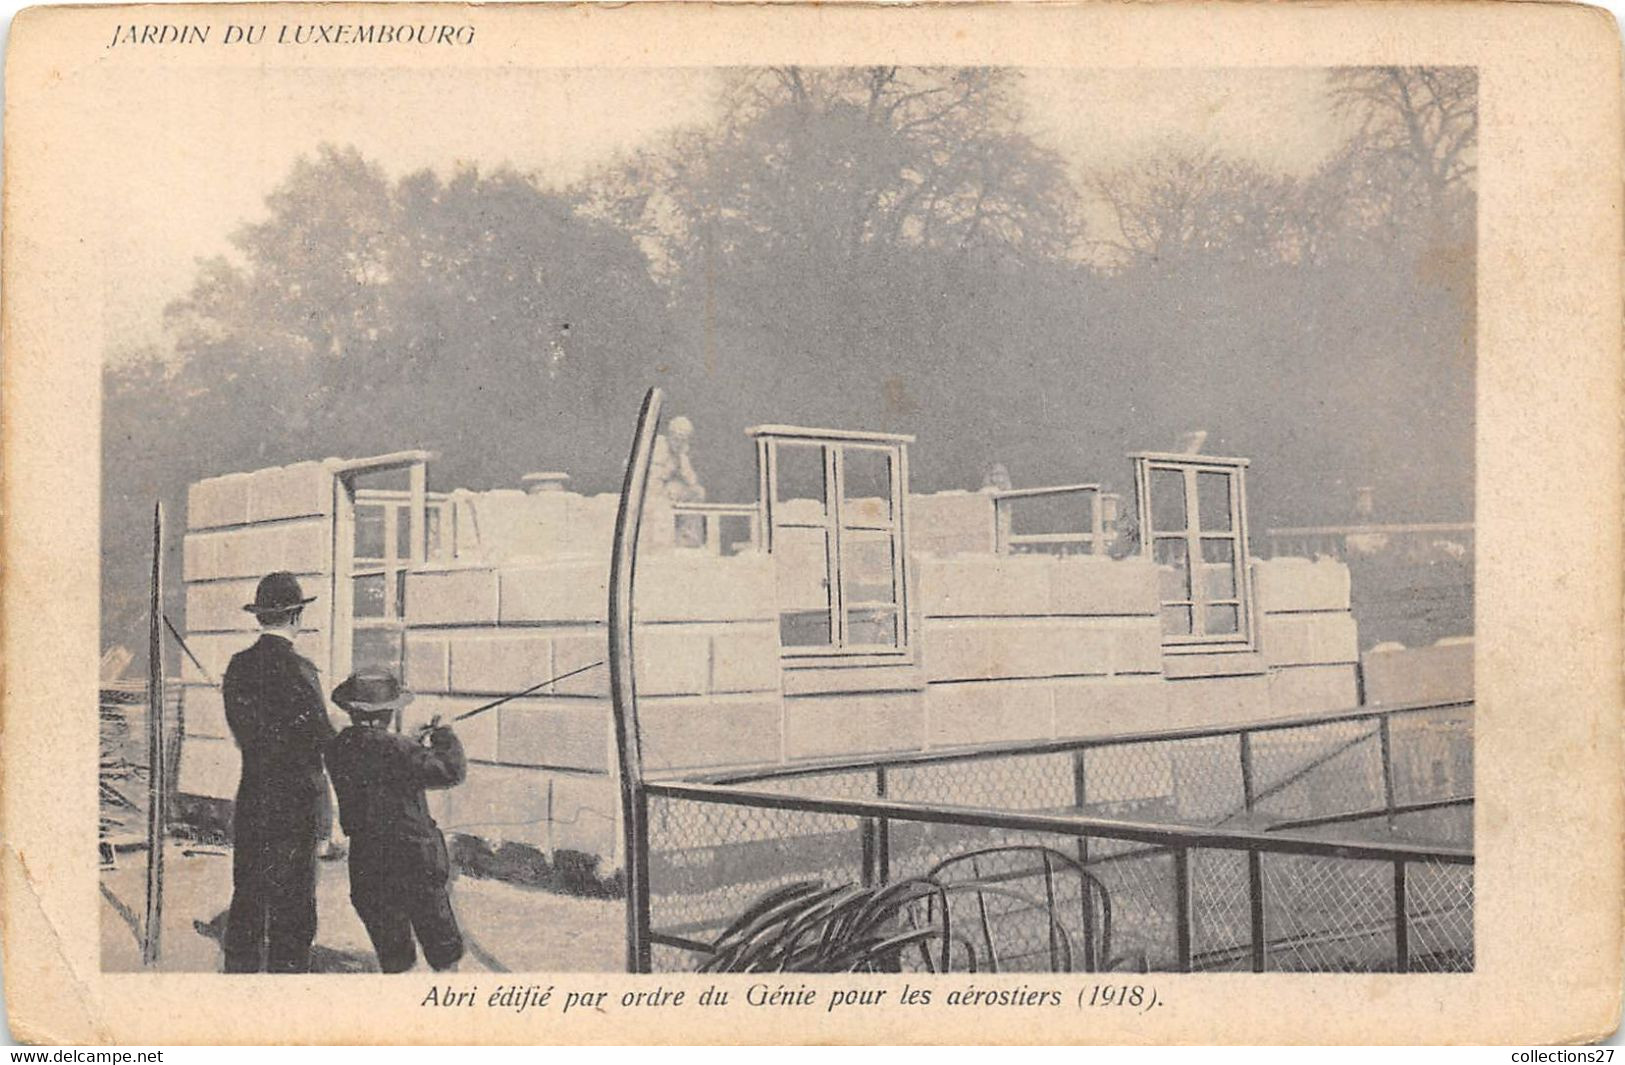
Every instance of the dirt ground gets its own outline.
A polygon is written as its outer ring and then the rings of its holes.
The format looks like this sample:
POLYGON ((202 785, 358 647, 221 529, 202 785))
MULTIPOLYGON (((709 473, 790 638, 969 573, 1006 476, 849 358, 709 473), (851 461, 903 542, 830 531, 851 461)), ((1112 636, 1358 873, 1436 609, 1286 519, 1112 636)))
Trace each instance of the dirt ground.
MULTIPOLYGON (((460 967, 462 971, 620 971, 624 964, 624 903, 617 901, 577 898, 501 882, 461 876, 452 881, 452 900, 469 947, 460 967)), ((221 969, 220 934, 231 895, 231 856, 229 848, 172 841, 166 850, 160 969, 167 972, 213 972, 221 969)), ((376 960, 364 930, 349 901, 347 863, 342 859, 318 862, 318 931, 312 959, 315 972, 377 972, 376 960)), ((141 970, 138 928, 144 908, 146 864, 144 852, 119 853, 116 868, 101 872, 101 946, 103 971, 141 970)), ((418 970, 429 971, 420 957, 418 970)))

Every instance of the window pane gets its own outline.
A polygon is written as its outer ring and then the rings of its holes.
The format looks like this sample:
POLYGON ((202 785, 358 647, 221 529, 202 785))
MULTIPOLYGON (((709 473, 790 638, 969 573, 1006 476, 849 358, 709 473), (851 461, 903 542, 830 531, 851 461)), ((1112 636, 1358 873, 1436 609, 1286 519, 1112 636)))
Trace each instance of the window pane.
POLYGON ((848 524, 865 525, 888 525, 891 519, 891 452, 883 450, 847 447, 842 449, 842 476, 844 500, 843 521, 848 524))
POLYGON ((376 628, 358 627, 353 631, 352 648, 352 671, 372 667, 389 669, 399 677, 402 663, 401 642, 402 638, 400 630, 393 628, 376 628))
POLYGON ((432 506, 425 511, 426 527, 427 557, 434 558, 440 558, 443 550, 442 539, 442 526, 441 521, 444 507, 432 506))
POLYGON ((718 539, 721 554, 729 556, 752 550, 751 531, 754 519, 743 515, 717 515, 713 520, 715 528, 714 534, 718 539))
POLYGON ((1019 535, 1039 535, 1059 533, 1089 533, 1092 529, 1091 505, 1094 492, 1072 492, 1063 494, 1009 498, 999 504, 1010 516, 1010 532, 1019 535))
POLYGON ((777 595, 781 616, 781 642, 786 646, 828 645, 831 641, 830 594, 826 533, 822 530, 790 528, 778 530, 773 551, 777 585, 777 595))
POLYGON ((1188 564, 1188 550, 1186 541, 1181 538, 1162 537, 1155 540, 1155 560, 1159 568, 1159 584, 1161 600, 1165 602, 1191 600, 1191 588, 1188 564))
POLYGON ((411 510, 410 505, 395 507, 396 529, 396 558, 404 560, 411 558, 411 510))
POLYGON ((776 520, 780 522, 819 522, 825 519, 826 505, 824 454, 822 446, 778 443, 776 449, 777 502, 776 520))
POLYGON ((891 535, 885 533, 863 532, 845 532, 841 541, 841 555, 843 571, 843 593, 848 604, 888 604, 894 602, 893 569, 894 552, 891 535))
POLYGON ((1153 531, 1170 532, 1184 531, 1187 527, 1184 475, 1182 471, 1152 468, 1150 474, 1151 516, 1153 531))
POLYGON ((1197 477, 1200 519, 1200 526, 1205 531, 1227 531, 1231 529, 1231 475, 1222 473, 1200 472, 1197 477))
POLYGON ((386 575, 382 574, 372 574, 353 578, 352 583, 353 602, 352 615, 358 618, 381 618, 385 616, 386 575))
POLYGON ((1233 635, 1239 633, 1239 608, 1235 605, 1210 605, 1204 608, 1204 631, 1206 635, 1233 635))
POLYGON ((896 647, 898 642, 896 609, 887 607, 867 607, 847 610, 847 644, 855 646, 879 646, 896 647))
POLYGON ((405 618, 405 605, 407 577, 406 569, 395 570, 394 576, 395 584, 395 609, 394 613, 396 618, 405 618))
POLYGON ((1191 608, 1182 606, 1180 607, 1164 607, 1161 612, 1163 633, 1168 636, 1178 636, 1191 635, 1191 608))
POLYGON ((354 557, 358 559, 377 560, 384 558, 385 540, 385 521, 384 508, 379 505, 359 505, 355 506, 354 539, 354 557))
POLYGON ((788 611, 780 613, 780 638, 782 647, 826 647, 831 645, 830 616, 828 610, 820 612, 804 612, 788 611))
POLYGON ((1229 539, 1209 539, 1202 540, 1203 566, 1203 586, 1205 598, 1212 600, 1236 599, 1238 584, 1235 563, 1235 544, 1229 539))

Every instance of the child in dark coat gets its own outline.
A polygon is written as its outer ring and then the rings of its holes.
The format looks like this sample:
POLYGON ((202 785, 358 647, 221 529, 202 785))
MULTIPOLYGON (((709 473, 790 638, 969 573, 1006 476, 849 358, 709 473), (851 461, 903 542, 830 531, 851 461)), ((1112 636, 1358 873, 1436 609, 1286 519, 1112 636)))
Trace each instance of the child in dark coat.
POLYGON ((389 729, 394 714, 413 699, 391 672, 379 669, 358 671, 332 692, 333 701, 348 712, 353 722, 331 742, 325 756, 338 801, 341 826, 350 840, 349 864, 352 902, 372 941, 384 973, 408 971, 415 963, 414 935, 431 967, 439 972, 455 968, 465 947, 447 892, 449 859, 444 837, 427 809, 425 788, 448 788, 464 781, 466 760, 456 733, 435 719, 415 739, 389 729))

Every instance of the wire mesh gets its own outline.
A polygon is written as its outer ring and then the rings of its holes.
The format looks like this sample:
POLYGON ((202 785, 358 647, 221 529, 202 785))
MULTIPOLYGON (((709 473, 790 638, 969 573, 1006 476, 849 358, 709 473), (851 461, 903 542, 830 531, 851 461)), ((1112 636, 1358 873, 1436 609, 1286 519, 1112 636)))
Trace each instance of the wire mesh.
MULTIPOLYGON (((1024 971, 1060 968, 1156 971, 1177 968, 1179 921, 1174 852, 1169 847, 1089 835, 1027 832, 957 820, 930 821, 828 814, 657 796, 650 798, 652 923, 656 930, 706 943, 765 891, 796 880, 865 884, 936 874, 954 889, 946 906, 956 936, 950 952, 952 966, 1024 971)), ((1458 845, 1471 840, 1471 805, 1387 813, 1381 727, 1374 717, 1254 730, 1244 745, 1240 733, 857 767, 752 780, 743 787, 791 796, 862 800, 877 798, 969 810, 1071 813, 1156 824, 1225 828, 1247 816, 1247 766, 1254 800, 1250 823, 1367 815, 1291 830, 1291 835, 1324 840, 1458 845)), ((1285 971, 1388 971, 1397 967, 1393 862, 1275 853, 1266 847, 1260 861, 1266 968, 1285 971)), ((1190 850, 1188 874, 1191 964, 1198 970, 1248 970, 1253 964, 1251 883, 1245 850, 1201 847, 1190 850)), ((1393 715, 1390 738, 1394 800, 1401 803, 1471 798, 1471 709, 1450 708, 1393 715)), ((1412 862, 1408 914, 1413 968, 1453 970, 1472 967, 1472 867, 1412 862)), ((699 957, 681 950, 661 950, 656 964, 691 969, 699 957)))
POLYGON ((1474 968, 1474 880, 1471 866, 1430 861, 1408 862, 1406 906, 1409 929, 1410 966, 1412 970, 1434 972, 1469 972, 1474 968))
POLYGON ((1397 966, 1391 863, 1318 856, 1263 854, 1262 861, 1266 939, 1266 968, 1275 971, 1349 972, 1394 970, 1397 966))
POLYGON ((1208 849, 1191 851, 1192 969, 1207 971, 1245 971, 1250 969, 1252 943, 1248 861, 1245 852, 1208 849))
POLYGON ((708 943, 754 900, 775 887, 799 881, 821 881, 828 884, 859 883, 863 877, 862 818, 750 806, 686 801, 651 796, 649 803, 651 926, 660 931, 708 943))

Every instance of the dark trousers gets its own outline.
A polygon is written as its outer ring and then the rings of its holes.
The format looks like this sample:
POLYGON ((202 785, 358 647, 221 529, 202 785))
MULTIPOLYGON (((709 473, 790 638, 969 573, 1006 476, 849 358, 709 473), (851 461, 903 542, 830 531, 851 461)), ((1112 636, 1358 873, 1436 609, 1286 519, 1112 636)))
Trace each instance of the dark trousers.
POLYGON ((464 943, 447 891, 447 872, 444 843, 440 839, 420 841, 376 840, 353 836, 350 855, 351 900, 371 939, 383 973, 408 972, 416 964, 415 938, 430 966, 437 971, 454 967, 464 953, 464 943))
POLYGON ((239 799, 233 854, 233 893, 224 940, 225 972, 303 973, 309 970, 310 952, 317 928, 315 855, 320 808, 313 802, 283 813, 270 825, 251 801, 245 818, 244 803, 239 799))

